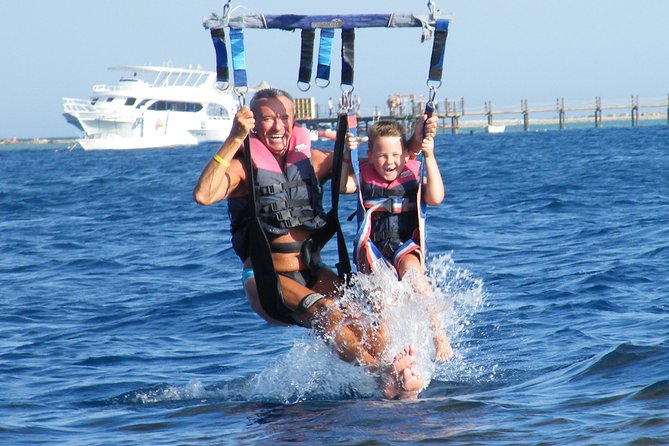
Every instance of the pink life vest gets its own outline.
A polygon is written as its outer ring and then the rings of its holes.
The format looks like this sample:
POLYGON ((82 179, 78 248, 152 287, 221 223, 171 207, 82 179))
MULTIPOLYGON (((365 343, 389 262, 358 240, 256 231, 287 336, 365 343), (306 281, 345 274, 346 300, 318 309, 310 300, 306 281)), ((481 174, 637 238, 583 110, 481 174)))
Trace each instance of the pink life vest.
MULTIPOLYGON (((325 214, 322 207, 322 190, 315 173, 311 160, 311 148, 309 132, 306 128, 294 126, 283 166, 261 141, 254 135, 249 138, 253 164, 255 169, 256 209, 263 229, 270 241, 277 236, 287 233, 290 228, 303 227, 313 231, 320 229, 325 225, 325 214)), ((246 236, 249 215, 247 197, 228 199, 228 208, 231 220, 231 231, 233 235, 233 247, 242 261, 248 257, 246 236)))
POLYGON ((368 162, 361 165, 360 171, 361 179, 361 193, 365 212, 365 216, 360 228, 356 245, 356 256, 359 263, 364 257, 370 266, 374 264, 374 258, 380 254, 395 267, 406 254, 420 249, 420 243, 418 227, 418 214, 416 201, 420 175, 420 162, 415 160, 407 160, 403 170, 394 181, 388 183, 378 174, 372 164, 368 162))

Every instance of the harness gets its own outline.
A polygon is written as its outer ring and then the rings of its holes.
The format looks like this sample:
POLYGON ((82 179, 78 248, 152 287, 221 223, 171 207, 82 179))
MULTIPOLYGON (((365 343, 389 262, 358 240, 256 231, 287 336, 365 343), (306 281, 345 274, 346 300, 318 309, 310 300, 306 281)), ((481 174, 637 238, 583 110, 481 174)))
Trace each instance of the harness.
MULTIPOLYGON (((313 223, 318 227, 311 238, 299 248, 305 252, 304 245, 320 250, 331 237, 336 233, 339 258, 337 266, 340 277, 347 280, 351 272, 351 266, 338 214, 339 186, 347 130, 354 131, 357 126, 353 112, 354 105, 351 99, 354 76, 354 44, 356 28, 378 28, 417 27, 422 29, 422 42, 435 36, 428 84, 431 91, 429 107, 437 87, 429 85, 437 74, 440 79, 443 62, 443 50, 449 20, 436 9, 434 0, 428 0, 429 16, 422 16, 413 14, 305 15, 268 15, 251 13, 232 16, 231 0, 227 1, 221 16, 214 14, 205 19, 203 24, 210 32, 216 54, 217 86, 223 90, 231 87, 226 29, 230 49, 235 92, 243 106, 248 91, 243 30, 247 28, 264 29, 301 30, 300 64, 297 85, 302 92, 310 89, 316 31, 320 31, 316 86, 327 87, 330 82, 330 61, 335 30, 341 30, 341 85, 343 106, 339 112, 332 173, 332 208, 324 218, 325 224, 321 226, 317 218, 323 218, 321 212, 309 213, 303 198, 281 198, 277 200, 269 198, 276 195, 262 189, 250 188, 247 217, 241 225, 233 225, 233 245, 238 253, 245 247, 252 260, 254 272, 263 279, 256 282, 263 307, 269 314, 278 313, 280 317, 285 308, 279 308, 283 298, 277 275, 271 260, 272 248, 267 236, 289 228, 313 223), (265 203, 258 207, 259 200, 265 203), (236 237, 243 239, 235 242, 236 237)), ((245 141, 247 179, 251 185, 256 183, 251 139, 245 141)), ((288 186, 298 186, 288 179, 280 185, 282 194, 288 186)), ((244 206, 241 199, 234 206, 244 206)), ((303 186, 308 190, 315 190, 313 186, 303 186)), ((258 169, 259 178, 264 174, 258 169)), ((233 212, 243 213, 240 208, 233 212)))
POLYGON ((382 259, 390 262, 390 266, 396 267, 404 256, 412 252, 421 253, 420 238, 418 227, 419 216, 416 199, 418 188, 420 163, 409 159, 396 180, 388 184, 378 174, 371 164, 367 163, 362 165, 360 174, 363 179, 360 196, 364 212, 360 222, 354 248, 356 264, 360 267, 363 263, 372 268, 377 260, 382 259))

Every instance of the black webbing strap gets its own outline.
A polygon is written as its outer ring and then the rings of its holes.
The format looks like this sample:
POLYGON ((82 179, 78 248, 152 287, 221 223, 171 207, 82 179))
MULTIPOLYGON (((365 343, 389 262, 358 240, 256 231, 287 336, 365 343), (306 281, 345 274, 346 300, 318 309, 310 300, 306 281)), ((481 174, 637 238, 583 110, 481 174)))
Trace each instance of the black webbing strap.
POLYGON ((303 91, 307 91, 309 88, 312 74, 315 36, 315 30, 305 30, 307 29, 301 31, 301 51, 300 64, 298 76, 298 88, 303 91), (306 88, 302 89, 301 84, 306 84, 306 88))
POLYGON ((332 189, 332 208, 328 216, 332 219, 336 229, 339 261, 336 265, 340 277, 348 282, 352 269, 349 255, 346 246, 346 241, 340 223, 338 215, 338 211, 340 188, 344 155, 344 150, 348 150, 345 143, 348 128, 346 111, 338 115, 338 120, 336 137, 333 156, 332 189))
POLYGON ((437 19, 435 26, 435 30, 428 79, 428 81, 441 82, 443 72, 444 56, 446 40, 448 35, 448 29, 449 21, 445 19, 437 19))
POLYGON ((341 54, 342 58, 341 77, 341 85, 354 85, 354 51, 355 29, 342 29, 342 41, 341 54))
POLYGON ((245 164, 249 194, 249 206, 250 222, 247 234, 248 251, 251 259, 260 303, 265 312, 273 318, 285 323, 294 324, 294 320, 287 315, 279 279, 273 264, 271 249, 269 242, 258 217, 256 207, 255 180, 250 143, 250 135, 244 141, 245 153, 245 164))
POLYGON ((226 89, 229 84, 229 68, 228 57, 225 38, 225 28, 212 28, 210 32, 215 50, 216 58, 216 70, 217 76, 216 81, 222 83, 226 89))

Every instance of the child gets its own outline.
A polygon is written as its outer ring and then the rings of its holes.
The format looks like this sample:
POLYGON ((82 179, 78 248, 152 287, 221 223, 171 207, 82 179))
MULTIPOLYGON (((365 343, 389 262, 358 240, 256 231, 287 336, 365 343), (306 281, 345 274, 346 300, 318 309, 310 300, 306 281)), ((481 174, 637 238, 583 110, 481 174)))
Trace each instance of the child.
MULTIPOLYGON (((415 271, 414 291, 427 296, 431 291, 425 272, 421 248, 418 212, 418 186, 420 179, 420 163, 414 158, 423 152, 426 177, 421 189, 422 198, 427 205, 439 205, 444 199, 444 188, 442 178, 434 154, 434 131, 427 131, 419 152, 413 153, 409 150, 402 125, 395 121, 378 121, 368 130, 368 160, 360 162, 360 177, 361 199, 367 215, 361 226, 364 237, 357 241, 357 255, 358 269, 362 272, 371 272, 375 258, 382 258, 395 269, 400 280, 410 271, 415 271)), ((445 361, 453 355, 452 349, 436 314, 431 320, 437 361, 445 361)), ((341 189, 343 194, 357 192, 355 176, 345 155, 344 168, 341 189)), ((349 134, 348 149, 356 149, 358 139, 349 134)), ((415 133, 422 134, 422 125, 415 133)))

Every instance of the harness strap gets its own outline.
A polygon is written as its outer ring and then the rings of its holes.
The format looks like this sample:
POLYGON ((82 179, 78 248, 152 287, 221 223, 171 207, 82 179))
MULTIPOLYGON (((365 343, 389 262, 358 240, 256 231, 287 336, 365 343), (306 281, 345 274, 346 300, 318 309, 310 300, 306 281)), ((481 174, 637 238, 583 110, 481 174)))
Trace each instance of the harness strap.
POLYGON ((314 217, 315 213, 311 210, 294 211, 290 210, 286 210, 273 214, 272 220, 276 226, 288 229, 294 227, 301 226, 305 221, 310 220, 314 217))
POLYGON ((383 205, 379 204, 366 211, 359 225, 358 231, 356 235, 354 252, 355 254, 355 261, 360 271, 363 259, 372 270, 377 265, 384 265, 397 276, 397 273, 394 267, 383 255, 376 245, 372 242, 371 238, 373 225, 372 224, 372 213, 383 205))
POLYGON ((448 34, 448 29, 449 21, 445 19, 437 19, 435 26, 435 31, 428 78, 428 81, 438 82, 441 83, 443 68, 445 48, 446 41, 448 34))
POLYGON ((247 78, 245 58, 244 39, 242 29, 230 29, 230 36, 234 79, 235 89, 243 89, 247 88, 247 78))
POLYGON ((316 79, 316 84, 322 87, 327 87, 330 82, 330 71, 332 47, 334 35, 334 29, 321 29, 320 33, 320 37, 318 59, 316 79), (318 84, 319 79, 326 82, 322 85, 318 84))
POLYGON ((272 253, 299 253, 304 263, 308 268, 311 273, 316 274, 321 265, 313 261, 313 253, 319 253, 321 249, 317 245, 313 238, 313 237, 306 240, 291 242, 271 243, 270 247, 272 253))
POLYGON ((295 200, 279 201, 271 203, 261 207, 260 211, 264 213, 271 213, 286 210, 292 210, 292 208, 309 205, 311 201, 308 199, 304 199, 300 200, 295 200))
POLYGON ((227 49, 225 39, 225 28, 218 28, 216 29, 211 29, 210 32, 215 50, 216 58, 216 71, 217 75, 216 82, 221 83, 221 87, 226 90, 229 86, 229 70, 227 49))
POLYGON ((353 86, 354 84, 354 53, 355 31, 354 27, 349 29, 342 29, 342 43, 341 54, 342 58, 341 77, 341 84, 353 86))
POLYGON ((304 241, 297 241, 293 242, 282 242, 278 243, 273 241, 270 246, 273 253, 298 253, 301 251, 304 241))
POLYGON ((377 204, 381 204, 384 210, 390 213, 399 213, 411 211, 415 211, 417 208, 416 201, 410 198, 396 197, 398 198, 390 197, 391 198, 369 199, 364 200, 363 206, 366 210, 377 205, 377 204))
POLYGON ((343 164, 343 158, 344 150, 347 150, 345 144, 347 129, 347 120, 345 114, 341 113, 338 116, 338 120, 336 137, 333 156, 332 180, 331 187, 332 208, 328 214, 328 225, 333 232, 330 237, 336 233, 337 237, 337 244, 339 261, 336 265, 339 277, 348 282, 352 270, 349 255, 346 247, 346 243, 339 219, 338 212, 341 177, 343 164))
POLYGON ((413 252, 417 251, 422 264, 423 260, 423 255, 420 247, 413 239, 409 239, 399 248, 395 252, 393 255, 393 264, 398 265, 405 256, 413 252))
POLYGON ((272 195, 281 193, 285 190, 298 187, 304 185, 311 186, 311 181, 299 180, 295 180, 282 183, 278 183, 256 188, 263 195, 272 195))
POLYGON ((301 31, 301 52, 300 63, 297 86, 302 91, 309 91, 313 65, 313 58, 315 35, 315 30, 305 29, 301 31), (301 87, 306 84, 305 88, 301 87))
POLYGON ((374 232, 370 235, 370 239, 375 243, 381 241, 394 239, 399 240, 400 234, 399 230, 391 230, 389 231, 378 231, 374 232))
MULTIPOLYGON (((249 208, 250 222, 247 237, 248 248, 255 277, 261 279, 255 281, 260 303, 267 314, 284 323, 295 324, 294 320, 287 314, 283 295, 278 276, 274 267, 270 245, 266 235, 262 228, 256 209, 256 193, 254 187, 249 187, 249 208)), ((245 166, 248 184, 255 184, 255 178, 250 145, 250 135, 244 140, 245 154, 245 166)))

